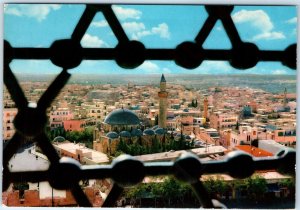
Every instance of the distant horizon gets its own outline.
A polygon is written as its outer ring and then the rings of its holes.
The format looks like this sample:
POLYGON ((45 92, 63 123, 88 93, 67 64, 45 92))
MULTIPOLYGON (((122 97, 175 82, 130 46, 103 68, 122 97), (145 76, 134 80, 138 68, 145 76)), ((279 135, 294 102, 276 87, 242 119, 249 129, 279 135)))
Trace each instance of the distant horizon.
MULTIPOLYGON (((269 92, 276 93, 283 92, 285 88, 291 93, 296 93, 297 77, 294 75, 265 75, 249 74, 245 75, 238 74, 232 75, 226 74, 222 75, 220 74, 214 75, 192 74, 164 74, 167 82, 167 84, 176 84, 191 88, 200 89, 206 89, 209 87, 217 86, 224 87, 236 87, 260 89, 269 92)), ((67 84, 95 85, 100 84, 125 85, 131 82, 137 85, 159 85, 161 74, 148 74, 145 78, 145 74, 84 74, 72 74, 67 84)), ((17 74, 16 76, 20 82, 43 82, 50 83, 58 74, 47 74, 42 75, 38 74, 32 75, 17 74)))

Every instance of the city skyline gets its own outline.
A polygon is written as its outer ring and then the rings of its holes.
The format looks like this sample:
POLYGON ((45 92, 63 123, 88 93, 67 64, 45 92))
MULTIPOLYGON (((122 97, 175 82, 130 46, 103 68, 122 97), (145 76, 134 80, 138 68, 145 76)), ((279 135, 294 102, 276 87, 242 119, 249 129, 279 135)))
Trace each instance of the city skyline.
MULTIPOLYGON (((114 5, 113 9, 121 23, 128 37, 143 42, 147 48, 173 48, 184 41, 193 40, 208 16, 203 6, 188 6, 166 5, 162 6, 148 5, 114 5), (182 18, 177 14, 184 14, 182 18)), ((56 5, 42 4, 6 4, 4 15, 4 38, 14 47, 49 47, 55 39, 69 38, 84 9, 84 5, 70 4, 56 5)), ((231 14, 242 40, 255 43, 260 49, 277 50, 283 50, 291 44, 296 42, 297 14, 295 6, 236 6, 231 14)), ((187 70, 178 66, 172 61, 151 61, 147 60, 140 66, 132 70, 125 70, 121 68, 113 61, 82 61, 81 65, 69 71, 73 74, 158 74, 162 73, 173 74, 263 74, 296 75, 296 71, 288 68, 277 62, 260 62, 254 67, 245 71, 235 70, 227 62, 219 61, 204 61, 201 66, 193 70, 187 70)), ((118 43, 102 13, 98 13, 93 20, 81 42, 83 47, 104 47, 113 48, 118 43)), ((54 66, 49 60, 14 60, 10 65, 15 73, 29 73, 42 72, 48 74, 55 74, 60 72, 61 68, 54 66)), ((204 43, 203 47, 210 49, 230 49, 231 45, 222 24, 219 20, 214 27, 209 37, 204 43)))

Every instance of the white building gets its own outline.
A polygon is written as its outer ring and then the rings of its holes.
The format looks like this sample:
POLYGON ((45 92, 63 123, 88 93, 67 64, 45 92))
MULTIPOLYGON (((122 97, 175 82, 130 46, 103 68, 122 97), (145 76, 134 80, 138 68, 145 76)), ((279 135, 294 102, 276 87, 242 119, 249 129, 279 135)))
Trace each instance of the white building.
MULTIPOLYGON (((9 169, 11 172, 26 171, 40 171, 47 170, 49 167, 50 163, 47 157, 44 155, 36 151, 36 147, 33 143, 29 145, 23 146, 23 147, 19 149, 17 153, 15 153, 9 162, 9 169)), ((46 182, 30 183, 29 181, 29 190, 38 190, 39 192, 39 196, 41 199, 49 197, 58 197, 65 198, 66 196, 66 191, 64 190, 57 190, 52 188, 47 181, 46 182)), ((9 187, 8 191, 12 190, 12 186, 9 187)))

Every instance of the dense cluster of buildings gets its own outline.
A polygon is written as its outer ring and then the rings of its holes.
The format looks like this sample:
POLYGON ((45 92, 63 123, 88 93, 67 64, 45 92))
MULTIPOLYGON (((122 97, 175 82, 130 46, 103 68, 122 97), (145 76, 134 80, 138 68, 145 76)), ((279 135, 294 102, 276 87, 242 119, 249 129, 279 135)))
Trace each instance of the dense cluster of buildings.
MULTIPOLYGON (((184 138, 184 141, 193 142, 194 153, 205 160, 220 159, 229 151, 236 150, 241 150, 257 157, 273 156, 284 147, 296 147, 296 94, 289 94, 285 91, 281 94, 274 94, 255 89, 234 87, 212 87, 205 91, 201 90, 187 89, 182 85, 168 84, 163 74, 158 87, 149 85, 139 86, 132 84, 115 86, 111 84, 103 85, 91 85, 69 84, 64 88, 52 104, 47 113, 49 118, 47 130, 63 129, 67 131, 82 131, 88 126, 93 126, 93 148, 88 148, 83 144, 76 144, 59 137, 53 140, 53 145, 60 155, 74 158, 83 164, 104 164, 109 163, 110 157, 114 156, 121 141, 131 145, 137 143, 150 147, 155 139, 161 142, 165 141, 171 137, 175 139, 184 138)), ((52 189, 48 186, 43 185, 29 185, 27 194, 22 194, 22 199, 18 196, 19 202, 11 201, 12 196, 16 196, 12 187, 5 193, 6 205, 44 206, 59 205, 59 201, 53 201, 53 194, 48 194, 52 189), (25 204, 20 202, 25 196, 37 198, 39 202, 31 205, 29 201, 25 204), (46 194, 42 194, 40 186, 45 186, 46 194), (41 194, 29 194, 30 190, 37 191, 41 194), (52 195, 51 203, 49 200, 52 195)), ((7 91, 4 91, 3 128, 3 140, 8 142, 15 132, 13 121, 17 111, 7 91)), ((27 159, 42 167, 47 167, 48 158, 36 151, 35 146, 32 145, 15 156, 27 159)), ((103 183, 93 182, 86 185, 85 189, 89 192, 94 205, 99 206, 109 185, 109 181, 104 181, 106 188, 100 190, 103 183)), ((41 82, 34 83, 22 83, 25 94, 30 101, 36 102, 46 88, 46 84, 41 82)), ((171 151, 167 152, 137 156, 137 158, 144 161, 172 161, 184 151, 171 151)), ((57 197, 65 199, 62 205, 75 205, 73 200, 67 200, 69 192, 57 193, 57 197)), ((12 168, 18 168, 20 164, 13 159, 10 163, 12 168)), ((289 177, 281 176, 281 180, 289 177)))

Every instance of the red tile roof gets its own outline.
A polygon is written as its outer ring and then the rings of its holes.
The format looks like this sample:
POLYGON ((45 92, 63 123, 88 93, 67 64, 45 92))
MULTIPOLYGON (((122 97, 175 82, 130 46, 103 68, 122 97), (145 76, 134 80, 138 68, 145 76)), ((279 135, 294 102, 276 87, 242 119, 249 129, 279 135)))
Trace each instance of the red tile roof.
POLYGON ((247 145, 239 145, 234 148, 240 150, 241 150, 245 152, 250 154, 255 157, 262 157, 273 156, 273 154, 269 152, 253 146, 247 145))

